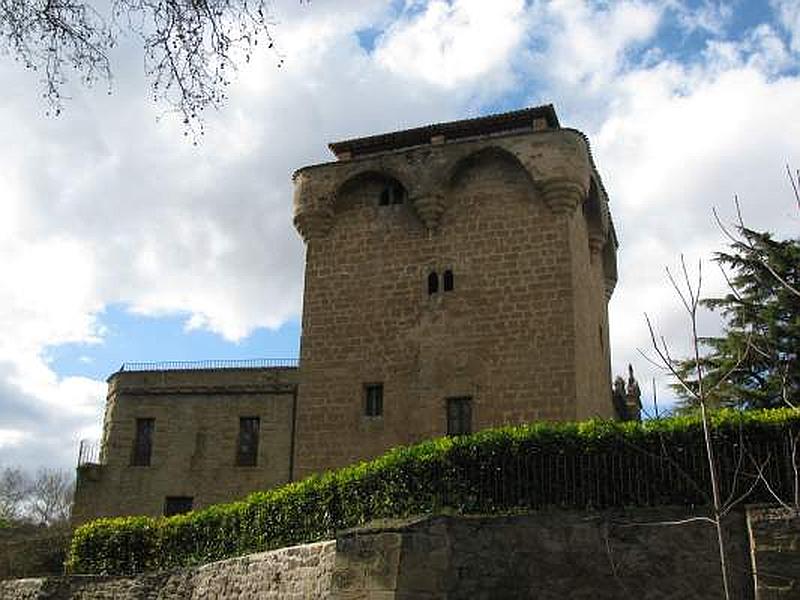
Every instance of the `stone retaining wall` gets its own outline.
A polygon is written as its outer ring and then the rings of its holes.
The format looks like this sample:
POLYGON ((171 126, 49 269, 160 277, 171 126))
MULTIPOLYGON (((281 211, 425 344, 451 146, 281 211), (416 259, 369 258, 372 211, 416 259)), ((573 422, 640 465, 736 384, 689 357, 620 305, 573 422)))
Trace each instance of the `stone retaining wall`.
MULTIPOLYGON (((544 511, 527 515, 495 517, 475 516, 441 516, 381 524, 341 533, 337 539, 236 558, 203 566, 131 577, 64 577, 0 582, 0 598, 11 600, 142 599, 262 599, 395 600, 533 598, 538 600, 635 598, 639 600, 718 600, 723 597, 715 530, 707 521, 697 520, 675 526, 667 523, 702 514, 676 509, 659 508, 597 513, 570 511, 544 511)), ((754 508, 729 515, 726 530, 732 600, 754 600, 752 564, 758 568, 757 600, 799 600, 800 516, 754 508)))
POLYGON ((103 577, 81 576, 28 579, 0 582, 0 598, 11 600, 107 600, 141 600, 155 598, 164 600, 183 599, 252 599, 297 600, 328 597, 336 552, 336 542, 328 541, 293 547, 231 559, 193 568, 145 574, 135 577, 103 577))
POLYGON ((755 580, 755 600, 800 600, 800 511, 784 508, 772 508, 754 507, 747 510, 753 572, 755 580))
POLYGON ((55 527, 47 528, 35 526, 24 526, 0 530, 0 580, 12 578, 32 577, 50 575, 57 575, 62 573, 66 550, 71 536, 71 529, 64 527, 55 527))

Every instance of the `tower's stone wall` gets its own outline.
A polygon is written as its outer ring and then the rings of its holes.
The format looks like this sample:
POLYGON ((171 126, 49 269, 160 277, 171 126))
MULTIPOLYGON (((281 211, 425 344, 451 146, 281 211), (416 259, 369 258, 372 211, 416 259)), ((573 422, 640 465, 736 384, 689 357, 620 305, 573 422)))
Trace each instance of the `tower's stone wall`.
POLYGON ((447 398, 472 398, 472 429, 537 420, 569 420, 591 416, 612 417, 607 302, 617 276, 611 272, 616 246, 605 197, 582 134, 534 121, 528 129, 449 142, 440 136, 411 148, 391 149, 303 169, 296 174, 295 222, 307 245, 300 388, 298 402, 295 477, 371 457, 393 446, 445 434, 447 398), (364 416, 364 385, 383 383, 383 414, 379 417, 364 416), (429 294, 427 279, 432 271, 441 276, 446 269, 454 273, 454 290, 429 294), (406 191, 405 203, 384 205, 379 200, 384 189, 399 185, 406 191))

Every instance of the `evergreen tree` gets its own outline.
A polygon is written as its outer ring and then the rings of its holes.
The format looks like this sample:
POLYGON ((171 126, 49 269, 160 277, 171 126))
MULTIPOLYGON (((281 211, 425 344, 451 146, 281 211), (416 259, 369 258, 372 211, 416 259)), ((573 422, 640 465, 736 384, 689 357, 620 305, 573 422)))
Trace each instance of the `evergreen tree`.
MULTIPOLYGON (((800 239, 776 240, 768 233, 739 226, 730 251, 716 253, 714 260, 729 273, 730 292, 723 297, 702 300, 703 305, 721 314, 726 322, 722 336, 701 338, 700 343, 707 351, 700 359, 704 386, 710 404, 743 408, 757 408, 800 405, 800 282, 800 239)), ((697 386, 696 361, 691 357, 677 362, 677 371, 692 386, 697 386)), ((673 384, 674 388, 682 398, 681 407, 687 410, 693 406, 693 399, 681 385, 673 384)))

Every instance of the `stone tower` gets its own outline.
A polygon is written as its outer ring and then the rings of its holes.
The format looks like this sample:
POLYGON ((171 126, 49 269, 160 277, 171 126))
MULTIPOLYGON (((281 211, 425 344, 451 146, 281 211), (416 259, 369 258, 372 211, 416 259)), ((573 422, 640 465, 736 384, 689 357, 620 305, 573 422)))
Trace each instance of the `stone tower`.
POLYGON ((534 420, 569 420, 612 415, 607 303, 616 284, 616 239, 605 192, 583 133, 561 127, 551 105, 486 117, 428 126, 331 144, 338 161, 299 169, 295 175, 295 224, 307 245, 301 352, 293 478, 371 457, 391 447, 433 437, 534 420))

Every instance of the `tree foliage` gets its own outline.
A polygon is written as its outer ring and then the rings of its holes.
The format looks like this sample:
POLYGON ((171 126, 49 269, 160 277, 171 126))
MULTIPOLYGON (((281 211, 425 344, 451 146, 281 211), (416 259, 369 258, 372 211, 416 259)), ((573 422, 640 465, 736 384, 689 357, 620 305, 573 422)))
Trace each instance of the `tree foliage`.
MULTIPOLYGON (((239 60, 247 61, 259 43, 274 51, 267 0, 113 0, 109 3, 92 4, 84 0, 0 0, 0 48, 28 68, 41 73, 44 97, 56 114, 60 112, 69 71, 74 71, 84 83, 90 84, 100 80, 112 81, 111 53, 120 34, 134 34, 143 44, 145 70, 151 82, 154 97, 180 113, 189 130, 201 125, 200 114, 208 106, 216 106, 226 99, 226 88, 239 60)), ((277 54, 278 67, 283 60, 277 54)))
MULTIPOLYGON (((722 335, 715 337, 701 337, 700 341, 706 351, 699 360, 709 401, 715 405, 745 408, 762 408, 797 405, 800 398, 800 362, 797 357, 800 341, 800 239, 776 240, 769 233, 755 231, 740 224, 731 238, 730 251, 716 253, 714 260, 728 273, 729 292, 723 297, 706 299, 701 302, 711 310, 719 312, 726 322, 722 335)), ((691 358, 677 362, 677 371, 690 386, 697 386, 696 370, 697 360, 691 358)), ((675 384, 674 388, 682 396, 684 408, 692 407, 694 401, 683 385, 675 384)))

